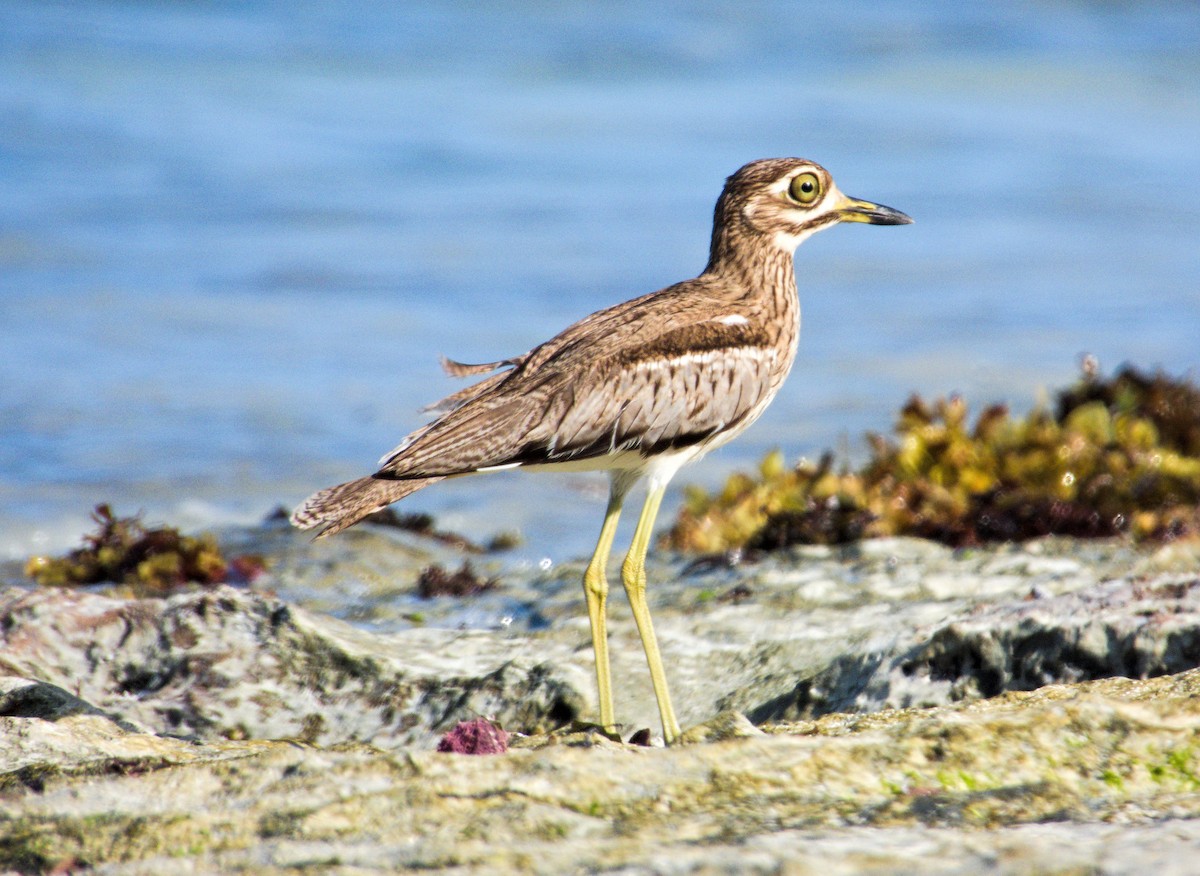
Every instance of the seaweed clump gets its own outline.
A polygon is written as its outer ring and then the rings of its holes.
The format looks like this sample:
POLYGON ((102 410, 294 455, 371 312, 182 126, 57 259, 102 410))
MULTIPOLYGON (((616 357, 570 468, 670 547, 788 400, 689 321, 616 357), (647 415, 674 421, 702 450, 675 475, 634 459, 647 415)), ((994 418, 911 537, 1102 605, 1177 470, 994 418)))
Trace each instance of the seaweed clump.
POLYGON ((499 582, 494 578, 484 578, 478 574, 468 562, 464 562, 457 572, 449 572, 442 566, 435 564, 429 566, 422 570, 417 580, 417 591, 420 598, 429 599, 441 596, 464 597, 472 597, 498 588, 499 582))
POLYGON ((469 553, 484 553, 486 549, 462 535, 437 529, 432 515, 425 513, 416 513, 402 514, 389 506, 367 516, 364 521, 377 525, 395 528, 428 538, 469 553))
POLYGON ((26 574, 42 586, 75 586, 106 583, 118 584, 136 597, 168 595, 191 583, 210 586, 229 581, 247 581, 263 571, 262 558, 242 555, 226 561, 212 535, 186 536, 173 527, 147 527, 139 517, 117 517, 108 504, 99 504, 91 515, 98 529, 84 537, 84 544, 63 557, 36 556, 27 561, 26 574))
POLYGON ((767 455, 756 475, 734 474, 716 494, 689 487, 683 509, 664 542, 675 549, 713 553, 737 548, 774 549, 793 544, 838 544, 866 537, 905 535, 929 538, 956 547, 1057 535, 1091 538, 1127 534, 1135 540, 1161 542, 1200 535, 1200 389, 1188 382, 1126 366, 1104 381, 1087 362, 1079 382, 1058 394, 1053 414, 1043 408, 1015 419, 1004 405, 989 406, 970 424, 967 403, 957 396, 929 403, 914 395, 900 411, 893 438, 868 434, 870 457, 861 469, 834 472, 831 455, 787 469, 779 452, 767 455))
POLYGON ((521 535, 514 531, 501 532, 492 537, 486 544, 481 545, 456 532, 437 529, 434 517, 426 513, 414 513, 402 514, 389 506, 367 516, 364 521, 375 525, 395 528, 412 533, 421 537, 434 540, 467 553, 479 554, 500 552, 512 549, 520 544, 522 540, 521 535))

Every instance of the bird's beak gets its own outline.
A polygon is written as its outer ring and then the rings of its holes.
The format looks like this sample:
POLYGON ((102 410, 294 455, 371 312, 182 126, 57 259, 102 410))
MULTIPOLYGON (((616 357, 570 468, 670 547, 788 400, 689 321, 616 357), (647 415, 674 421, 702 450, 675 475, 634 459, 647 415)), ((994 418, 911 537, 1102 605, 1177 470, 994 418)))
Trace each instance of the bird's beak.
POLYGON ((889 207, 865 201, 843 196, 844 199, 838 210, 838 216, 841 221, 866 223, 880 225, 900 225, 914 223, 908 215, 889 207))

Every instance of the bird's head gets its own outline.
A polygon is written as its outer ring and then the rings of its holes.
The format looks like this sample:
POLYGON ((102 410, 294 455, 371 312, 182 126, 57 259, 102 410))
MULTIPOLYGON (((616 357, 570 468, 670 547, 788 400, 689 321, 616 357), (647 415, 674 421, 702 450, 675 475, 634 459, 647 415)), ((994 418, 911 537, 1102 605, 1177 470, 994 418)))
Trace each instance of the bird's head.
POLYGON ((714 228, 714 257, 719 244, 728 245, 747 235, 761 240, 767 238, 780 248, 791 252, 812 233, 841 222, 857 222, 880 225, 909 224, 914 220, 893 208, 845 196, 837 187, 828 171, 816 163, 799 158, 760 159, 746 165, 729 177, 717 204, 714 228), (731 240, 720 240, 721 235, 733 235, 731 240))

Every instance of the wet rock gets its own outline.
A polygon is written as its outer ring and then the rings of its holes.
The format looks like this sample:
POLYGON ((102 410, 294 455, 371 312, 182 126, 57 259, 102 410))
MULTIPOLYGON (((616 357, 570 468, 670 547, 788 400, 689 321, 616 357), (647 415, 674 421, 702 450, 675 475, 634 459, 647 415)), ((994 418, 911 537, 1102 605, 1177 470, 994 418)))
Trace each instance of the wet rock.
POLYGON ((144 728, 108 715, 91 704, 55 685, 29 679, 3 675, 0 679, 0 717, 35 718, 52 721, 77 715, 93 715, 108 718, 123 729, 133 732, 144 732, 144 728))
POLYGON ((555 650, 547 647, 539 660, 513 659, 503 639, 484 634, 438 630, 414 630, 390 636, 374 636, 265 596, 224 587, 214 591, 179 595, 166 599, 116 599, 98 594, 57 590, 29 591, 14 588, 0 592, 0 671, 69 689, 105 714, 167 734, 199 738, 296 738, 325 745, 366 740, 378 746, 428 745, 458 721, 488 715, 517 730, 547 729, 572 719, 585 704, 578 686, 586 681, 554 665, 555 650))
POLYGON ((826 668, 801 680, 792 691, 750 710, 753 721, 812 717, 835 712, 870 712, 886 707, 931 706, 960 700, 995 696, 1008 690, 1028 691, 1050 684, 1114 677, 1145 678, 1171 674, 1200 666, 1200 576, 1165 576, 1150 583, 1128 579, 1108 582, 1080 591, 1042 599, 1031 593, 1021 600, 970 609, 931 631, 918 629, 908 636, 896 636, 888 648, 838 655, 826 668))

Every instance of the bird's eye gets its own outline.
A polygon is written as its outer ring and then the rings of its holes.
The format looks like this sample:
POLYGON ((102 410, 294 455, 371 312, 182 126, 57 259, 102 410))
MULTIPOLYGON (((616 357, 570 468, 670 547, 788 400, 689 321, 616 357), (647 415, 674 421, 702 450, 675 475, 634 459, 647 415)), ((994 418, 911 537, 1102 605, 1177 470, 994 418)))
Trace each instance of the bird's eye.
POLYGON ((821 193, 820 181, 816 174, 810 172, 806 172, 795 177, 791 182, 789 188, 789 194, 790 198, 801 205, 808 206, 814 203, 819 197, 821 193))

